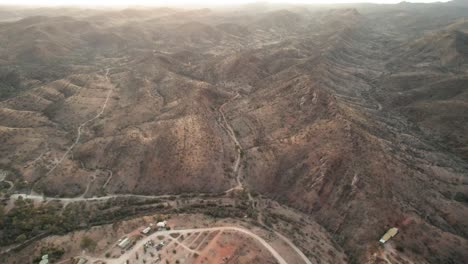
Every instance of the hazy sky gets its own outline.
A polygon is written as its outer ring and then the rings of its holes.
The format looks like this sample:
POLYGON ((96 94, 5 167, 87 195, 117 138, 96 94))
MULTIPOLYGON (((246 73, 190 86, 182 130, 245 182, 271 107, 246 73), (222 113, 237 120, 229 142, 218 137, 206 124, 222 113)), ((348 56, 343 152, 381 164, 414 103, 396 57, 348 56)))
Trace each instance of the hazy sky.
MULTIPOLYGON (((7 4, 16 5, 20 4, 31 5, 90 5, 94 6, 99 5, 107 5, 105 6, 116 5, 124 6, 131 5, 185 5, 183 4, 192 5, 209 5, 232 4, 239 4, 253 2, 257 2, 254 0, 0 0, 0 4, 7 4)), ((298 3, 321 3, 319 4, 328 3, 342 3, 365 2, 370 2, 387 4, 400 2, 403 0, 267 0, 262 2, 298 3)), ((446 2, 449 0, 443 0, 439 1, 435 0, 407 0, 410 2, 446 2)))

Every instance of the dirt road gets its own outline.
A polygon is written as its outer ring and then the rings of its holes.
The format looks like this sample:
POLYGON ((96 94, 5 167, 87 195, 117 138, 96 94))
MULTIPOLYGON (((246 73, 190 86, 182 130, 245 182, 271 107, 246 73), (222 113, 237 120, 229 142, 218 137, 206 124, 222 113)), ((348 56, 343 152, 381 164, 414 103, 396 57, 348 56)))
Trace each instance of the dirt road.
POLYGON ((93 197, 87 198, 83 197, 65 198, 61 198, 47 197, 42 195, 32 194, 12 194, 10 198, 13 200, 19 199, 20 196, 24 199, 29 199, 35 201, 60 201, 64 203, 76 202, 87 201, 103 201, 116 198, 138 198, 147 199, 166 198, 173 197, 173 195, 165 195, 155 196, 147 195, 125 194, 120 194, 110 195, 98 197, 93 197))
POLYGON ((240 161, 242 156, 242 147, 238 141, 233 129, 227 120, 224 113, 224 109, 225 105, 238 98, 240 95, 238 92, 235 96, 222 105, 220 106, 219 111, 223 120, 224 126, 228 134, 236 146, 237 154, 236 160, 233 167, 233 170, 236 175, 236 179, 237 185, 234 187, 226 191, 227 193, 236 190, 243 190, 244 188, 240 178, 241 178, 241 174, 239 169, 240 165, 240 161))
POLYGON ((112 178, 113 177, 113 173, 112 170, 106 170, 109 172, 109 176, 105 183, 103 184, 102 189, 104 189, 104 191, 107 187, 107 186, 112 178))
MULTIPOLYGON (((101 108, 100 112, 99 112, 92 118, 80 124, 77 130, 77 136, 74 142, 67 150, 63 155, 59 161, 46 173, 46 176, 51 174, 63 161, 66 157, 79 142, 81 137, 82 129, 87 125, 100 117, 104 112, 109 100, 111 94, 113 90, 114 86, 112 84, 111 88, 112 87, 107 94, 106 98, 101 108)), ((109 77, 108 77, 110 69, 111 68, 107 68, 105 76, 106 80, 110 83, 109 77)))

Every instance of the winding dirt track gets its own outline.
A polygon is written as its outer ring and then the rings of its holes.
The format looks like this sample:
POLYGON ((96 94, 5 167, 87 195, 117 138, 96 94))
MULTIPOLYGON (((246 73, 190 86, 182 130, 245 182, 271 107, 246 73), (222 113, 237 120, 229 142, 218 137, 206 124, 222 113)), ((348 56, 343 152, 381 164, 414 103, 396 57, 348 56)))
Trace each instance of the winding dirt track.
POLYGON ((109 172, 109 176, 105 183, 103 184, 102 188, 105 189, 107 188, 107 186, 112 178, 113 177, 113 173, 112 170, 106 170, 109 172))
POLYGON ((8 191, 12 189, 13 189, 14 185, 15 184, 11 181, 5 180, 2 181, 5 182, 9 184, 11 186, 6 190, 8 191))
POLYGON ((110 195, 98 197, 94 197, 86 198, 84 197, 62 198, 47 197, 42 195, 30 194, 12 194, 10 198, 13 199, 18 199, 20 196, 24 199, 30 199, 34 201, 60 201, 66 203, 74 202, 89 201, 103 201, 116 198, 137 198, 148 199, 163 198, 174 197, 171 195, 165 195, 155 196, 147 195, 125 194, 120 194, 110 195))
MULTIPOLYGON (((73 148, 78 144, 81 137, 81 132, 84 127, 88 124, 92 122, 97 119, 103 114, 109 100, 111 94, 113 90, 114 86, 112 84, 112 87, 107 94, 105 102, 104 102, 100 111, 97 115, 81 124, 78 128, 77 131, 77 136, 74 142, 67 150, 61 158, 46 174, 46 176, 50 175, 63 161, 73 148)), ((106 71, 105 77, 108 82, 110 82, 108 75, 109 75, 110 68, 107 68, 106 71)))
POLYGON ((226 105, 232 101, 238 98, 240 95, 238 92, 235 96, 220 106, 219 111, 223 120, 224 124, 223 126, 226 130, 229 136, 232 140, 236 146, 237 154, 236 160, 233 167, 233 170, 236 175, 236 179, 237 185, 234 187, 226 191, 226 193, 228 193, 235 190, 243 190, 244 188, 242 183, 240 179, 241 175, 240 170, 239 171, 241 156, 242 148, 235 134, 233 129, 230 125, 226 118, 223 110, 225 106, 226 105))

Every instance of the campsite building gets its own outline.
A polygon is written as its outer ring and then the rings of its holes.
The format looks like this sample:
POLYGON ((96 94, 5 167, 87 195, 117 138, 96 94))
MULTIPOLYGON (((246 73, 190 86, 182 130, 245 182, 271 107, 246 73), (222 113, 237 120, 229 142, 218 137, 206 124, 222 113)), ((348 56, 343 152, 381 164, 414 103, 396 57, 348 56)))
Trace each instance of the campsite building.
POLYGON ((127 248, 131 241, 130 238, 126 237, 128 238, 123 239, 118 245, 120 248, 125 249, 127 248))
POLYGON ((394 227, 392 228, 390 228, 382 237, 379 241, 379 242, 383 244, 385 243, 397 234, 399 230, 397 229, 399 228, 394 227))

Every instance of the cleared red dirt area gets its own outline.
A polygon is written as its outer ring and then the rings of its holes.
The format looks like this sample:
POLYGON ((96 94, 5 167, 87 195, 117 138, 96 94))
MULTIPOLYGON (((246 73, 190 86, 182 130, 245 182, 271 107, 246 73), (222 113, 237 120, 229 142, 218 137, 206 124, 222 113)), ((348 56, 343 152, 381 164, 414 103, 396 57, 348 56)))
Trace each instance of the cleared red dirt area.
POLYGON ((209 235, 208 238, 213 237, 201 251, 199 256, 195 259, 194 264, 223 263, 277 263, 275 259, 271 256, 269 252, 265 249, 253 239, 233 231, 223 231, 213 236, 209 235))

